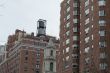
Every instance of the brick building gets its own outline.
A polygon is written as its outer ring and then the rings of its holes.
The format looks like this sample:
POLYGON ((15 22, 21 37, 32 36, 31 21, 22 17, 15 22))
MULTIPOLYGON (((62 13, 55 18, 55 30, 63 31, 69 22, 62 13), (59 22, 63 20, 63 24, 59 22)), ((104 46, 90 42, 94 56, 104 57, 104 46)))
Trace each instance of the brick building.
MULTIPOLYGON (((47 34, 43 34, 44 32, 43 33, 41 29, 43 29, 43 25, 42 28, 40 28, 41 24, 44 24, 42 23, 43 22, 39 23, 38 29, 39 29, 41 30, 37 32, 40 32, 36 35, 38 36, 34 36, 34 33, 30 34, 28 34, 24 31, 18 30, 15 31, 15 34, 9 36, 8 39, 6 50, 7 50, 7 54, 6 57, 7 55, 6 61, 1 63, 0 66, 0 73, 43 73, 43 67, 44 53, 44 49, 47 45, 49 41, 50 38, 52 38, 57 48, 58 46, 58 41, 55 37, 46 35, 47 34)), ((41 20, 37 21, 39 22, 43 20, 41 20)))
POLYGON ((59 54, 57 55, 61 56, 57 58, 59 58, 58 65, 59 63, 58 73, 110 73, 110 35, 110 14, 110 1, 108 0, 63 0, 61 4, 61 11, 60 16, 61 14, 60 23, 60 45, 59 54), (69 49, 69 53, 68 51, 69 49))
POLYGON ((80 11, 81 15, 80 30, 80 48, 81 46, 80 51, 81 51, 80 64, 80 73, 85 73, 83 72, 88 73, 110 73, 110 48, 109 50, 110 46, 110 19, 109 21, 110 17, 110 7, 109 9, 110 5, 110 0, 80 0, 80 5, 81 9, 80 11))
POLYGON ((59 52, 58 56, 59 54, 59 58, 58 65, 59 63, 58 69, 58 73, 79 73, 79 47, 80 49, 79 43, 80 45, 79 37, 80 31, 79 33, 80 25, 80 7, 79 2, 80 4, 79 0, 63 0, 61 4, 61 9, 60 16, 61 14, 60 21, 60 47, 59 52))

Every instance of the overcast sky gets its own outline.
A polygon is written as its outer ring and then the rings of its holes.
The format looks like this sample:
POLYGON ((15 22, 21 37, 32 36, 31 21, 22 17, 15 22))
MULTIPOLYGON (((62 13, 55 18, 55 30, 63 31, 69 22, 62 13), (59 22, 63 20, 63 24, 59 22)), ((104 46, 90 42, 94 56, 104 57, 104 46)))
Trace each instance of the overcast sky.
POLYGON ((36 32, 36 28, 37 28, 36 24, 38 19, 43 19, 47 20, 47 34, 58 37, 59 36, 59 32, 60 16, 60 4, 61 0, 0 0, 0 44, 2 44, 6 42, 7 40, 8 35, 10 34, 14 34, 15 30, 17 29, 24 30, 29 33, 34 32, 36 32))

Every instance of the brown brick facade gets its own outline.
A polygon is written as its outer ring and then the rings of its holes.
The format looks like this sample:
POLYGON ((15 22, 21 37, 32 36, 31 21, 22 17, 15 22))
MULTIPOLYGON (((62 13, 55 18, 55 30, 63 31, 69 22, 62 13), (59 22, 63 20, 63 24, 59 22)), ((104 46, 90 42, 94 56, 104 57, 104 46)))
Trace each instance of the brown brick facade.
POLYGON ((81 41, 80 45, 81 49, 80 66, 80 73, 88 72, 91 73, 109 73, 109 68, 110 70, 109 66, 110 62, 108 62, 109 60, 109 56, 110 50, 108 49, 110 46, 110 41, 109 37, 110 37, 109 31, 110 25, 109 26, 110 22, 108 20, 110 17, 110 12, 109 14, 110 9, 108 8, 110 5, 109 6, 110 1, 108 0, 81 0, 81 6, 80 11, 81 15, 80 32, 81 32, 80 37, 80 41, 81 41))
POLYGON ((79 8, 80 10, 79 1, 80 0, 63 0, 61 4, 61 9, 60 16, 61 14, 60 21, 60 42, 59 57, 59 68, 58 66, 59 70, 58 68, 59 72, 57 73, 79 73, 79 32, 80 26, 79 28, 80 23, 79 25, 80 20, 79 17, 80 19, 79 12, 80 14, 79 8))
POLYGON ((58 40, 56 40, 56 38, 51 36, 47 36, 41 37, 34 36, 33 32, 31 35, 30 35, 25 32, 20 30, 16 30, 15 34, 14 35, 10 35, 8 39, 7 48, 6 47, 7 51, 7 57, 5 62, 4 60, 4 62, 0 64, 0 73, 43 73, 43 67, 44 53, 44 49, 48 43, 50 38, 53 38, 55 43, 56 43, 56 47, 58 44, 58 40))

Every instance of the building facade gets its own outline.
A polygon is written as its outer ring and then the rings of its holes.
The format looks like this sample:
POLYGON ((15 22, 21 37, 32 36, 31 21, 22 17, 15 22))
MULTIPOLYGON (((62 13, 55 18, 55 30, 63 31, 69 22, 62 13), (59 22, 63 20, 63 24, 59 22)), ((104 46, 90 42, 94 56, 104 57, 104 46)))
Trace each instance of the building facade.
MULTIPOLYGON (((45 49, 48 43, 50 38, 52 38, 56 47, 58 45, 58 41, 55 37, 46 35, 47 34, 43 34, 44 30, 43 31, 42 33, 41 27, 43 29, 43 25, 42 27, 39 26, 36 28, 41 29, 38 32, 37 36, 34 36, 34 33, 28 34, 24 31, 18 30, 15 31, 15 34, 9 36, 8 39, 6 50, 7 50, 6 61, 2 62, 0 65, 0 73, 43 73, 43 69, 44 57, 44 47, 45 49)), ((38 21, 43 23, 43 21, 41 20, 38 21)), ((40 23, 39 24, 40 26, 40 23)))
POLYGON ((60 15, 61 13, 60 22, 60 47, 59 52, 58 56, 59 54, 59 59, 58 64, 61 64, 58 67, 58 73, 79 73, 79 51, 80 45, 79 47, 80 41, 79 42, 80 31, 79 33, 80 29, 80 4, 79 0, 63 0, 61 4, 61 10, 60 15))
POLYGON ((4 45, 0 45, 0 63, 4 61, 6 58, 6 46, 4 45))
POLYGON ((109 9, 110 5, 110 0, 80 0, 80 8, 81 6, 80 11, 81 15, 80 20, 81 20, 80 25, 80 48, 81 46, 80 50, 81 52, 80 59, 80 73, 110 73, 110 48, 109 50, 110 46, 110 19, 109 21, 110 17, 110 7, 109 9))
POLYGON ((44 67, 43 65, 44 69, 44 72, 42 73, 56 73, 56 49, 55 45, 52 40, 51 38, 49 41, 49 42, 44 50, 44 67))
POLYGON ((60 64, 58 69, 58 73, 110 73, 110 49, 109 51, 110 45, 110 20, 109 22, 110 16, 110 1, 108 0, 63 0, 61 4, 61 11, 60 16, 61 14, 60 23, 61 21, 60 28, 60 47, 58 55, 60 56, 58 62, 58 64, 60 64), (69 48, 69 52, 67 52, 68 50, 68 46, 69 48), (76 35, 77 33, 77 37, 76 35))

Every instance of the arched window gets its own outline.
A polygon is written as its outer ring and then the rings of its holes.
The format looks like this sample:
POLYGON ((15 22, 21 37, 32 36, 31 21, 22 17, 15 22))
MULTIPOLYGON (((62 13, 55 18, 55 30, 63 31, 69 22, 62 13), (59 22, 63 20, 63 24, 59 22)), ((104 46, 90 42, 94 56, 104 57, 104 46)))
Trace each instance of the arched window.
POLYGON ((50 71, 53 71, 53 63, 51 61, 50 66, 50 71))

